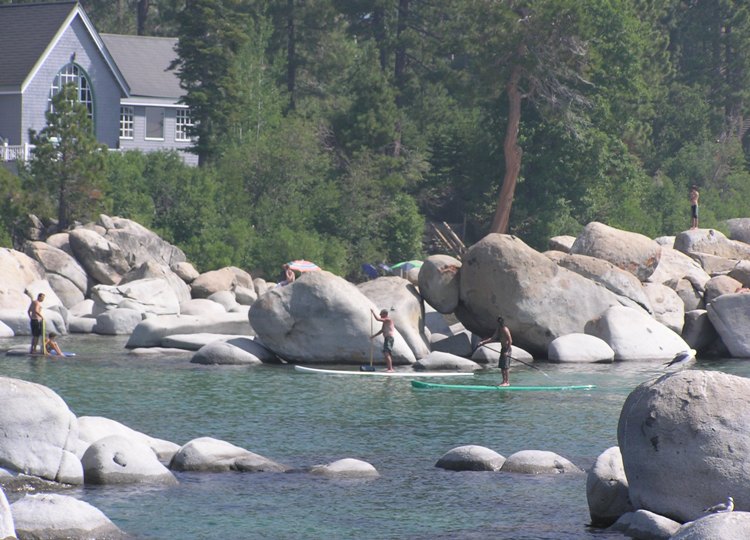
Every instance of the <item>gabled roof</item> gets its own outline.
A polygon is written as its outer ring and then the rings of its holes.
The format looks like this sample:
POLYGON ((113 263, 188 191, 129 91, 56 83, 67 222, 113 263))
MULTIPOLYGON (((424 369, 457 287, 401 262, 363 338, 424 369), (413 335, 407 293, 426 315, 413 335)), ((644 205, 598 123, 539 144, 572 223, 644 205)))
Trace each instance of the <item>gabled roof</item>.
POLYGON ((70 24, 74 21, 76 17, 80 17, 121 87, 126 96, 128 91, 124 80, 84 11, 76 1, 65 1, 53 3, 44 3, 0 5, 0 89, 15 91, 23 91, 70 24))
POLYGON ((130 89, 130 96, 165 98, 175 101, 185 94, 180 87, 180 81, 175 71, 169 69, 169 64, 178 57, 175 48, 178 38, 148 37, 131 35, 101 34, 102 39, 125 78, 130 89))

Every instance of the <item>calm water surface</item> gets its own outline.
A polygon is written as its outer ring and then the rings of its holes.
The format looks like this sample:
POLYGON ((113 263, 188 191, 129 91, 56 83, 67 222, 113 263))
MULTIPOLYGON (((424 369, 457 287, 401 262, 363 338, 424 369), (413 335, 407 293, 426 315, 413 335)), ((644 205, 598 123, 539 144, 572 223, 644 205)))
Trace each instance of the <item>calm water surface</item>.
MULTIPOLYGON (((501 473, 447 472, 433 466, 446 451, 466 443, 486 446, 506 456, 526 448, 554 451, 587 470, 602 451, 616 443, 617 422, 623 401, 635 386, 662 373, 660 364, 568 365, 537 363, 549 376, 517 364, 511 372, 512 382, 519 385, 596 384, 592 391, 509 393, 415 391, 407 380, 301 374, 286 366, 232 367, 190 365, 188 356, 136 357, 124 350, 125 337, 64 336, 62 349, 78 352, 78 357, 61 360, 0 356, 0 375, 42 383, 58 392, 77 415, 105 416, 153 436, 182 444, 196 437, 209 436, 227 441, 297 469, 351 457, 371 462, 382 475, 370 481, 334 481, 305 474, 237 473, 215 474, 177 473, 178 487, 83 487, 70 493, 98 507, 123 530, 139 539, 530 539, 624 539, 622 535, 589 528, 584 473, 537 477, 501 473)), ((742 360, 699 362, 696 367, 749 376, 750 363, 742 360)), ((498 384, 499 370, 489 370, 471 379, 451 379, 458 383, 498 384)), ((0 339, 0 351, 27 339, 0 339)))

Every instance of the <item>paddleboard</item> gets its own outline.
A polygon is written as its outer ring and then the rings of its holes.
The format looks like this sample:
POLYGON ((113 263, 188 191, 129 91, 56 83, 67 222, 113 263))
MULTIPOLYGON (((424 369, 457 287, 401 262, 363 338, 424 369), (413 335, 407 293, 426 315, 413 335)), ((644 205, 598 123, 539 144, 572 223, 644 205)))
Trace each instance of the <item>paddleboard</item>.
MULTIPOLYGON (((27 347, 25 350, 11 349, 6 352, 6 356, 33 356, 35 357, 40 356, 45 356, 44 354, 40 353, 29 353, 27 347)), ((63 351, 63 357, 75 357, 76 353, 71 352, 63 351)), ((57 356, 57 353, 54 351, 50 351, 46 356, 57 356)))
POLYGON ((578 390, 587 390, 595 388, 595 385, 581 385, 559 386, 509 386, 477 385, 446 384, 436 383, 428 383, 421 381, 411 381, 412 388, 417 389, 453 390, 476 391, 555 391, 578 390))
POLYGON ((295 365, 294 370, 304 373, 335 375, 374 376, 397 377, 444 377, 467 376, 473 376, 474 372, 458 372, 434 371, 430 372, 424 371, 398 371, 388 372, 384 370, 370 371, 338 370, 313 368, 299 365, 295 365))

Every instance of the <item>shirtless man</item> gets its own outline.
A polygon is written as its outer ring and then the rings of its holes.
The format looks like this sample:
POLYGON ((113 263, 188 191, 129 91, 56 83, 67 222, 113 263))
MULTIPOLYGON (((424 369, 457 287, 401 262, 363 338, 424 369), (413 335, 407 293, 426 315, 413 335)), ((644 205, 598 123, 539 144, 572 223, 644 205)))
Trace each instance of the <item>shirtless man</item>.
POLYGON ((510 356, 512 341, 510 330, 505 326, 503 317, 497 317, 498 326, 492 336, 478 343, 477 348, 485 344, 493 341, 501 343, 501 349, 498 367, 501 369, 503 381, 500 386, 509 386, 509 378, 510 356))
POLYGON ((42 303, 45 297, 44 293, 39 293, 36 300, 32 301, 27 311, 30 321, 32 339, 31 343, 30 354, 34 354, 38 344, 40 345, 41 353, 45 353, 43 345, 39 344, 39 342, 43 332, 43 326, 42 303))
POLYGON ((697 186, 693 185, 690 190, 689 194, 689 198, 691 206, 691 229, 695 229, 698 228, 698 221, 699 213, 698 209, 699 203, 699 192, 697 186))
POLYGON ((395 327, 392 319, 388 317, 388 310, 384 309, 380 311, 380 316, 379 318, 371 308, 371 312, 375 320, 383 323, 380 331, 371 336, 371 340, 382 333, 384 337, 383 353, 387 368, 387 372, 393 372, 392 357, 392 351, 394 344, 395 327))

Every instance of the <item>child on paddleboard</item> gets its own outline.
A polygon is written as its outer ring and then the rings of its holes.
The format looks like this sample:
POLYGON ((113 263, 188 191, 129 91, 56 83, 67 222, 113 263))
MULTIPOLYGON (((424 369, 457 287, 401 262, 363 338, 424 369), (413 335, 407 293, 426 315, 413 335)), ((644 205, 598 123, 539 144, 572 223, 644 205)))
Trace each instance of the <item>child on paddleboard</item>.
POLYGON ((383 323, 380 331, 370 337, 370 340, 383 333, 384 338, 383 353, 387 368, 386 372, 393 372, 392 357, 392 351, 394 344, 395 327, 394 322, 388 315, 388 310, 384 309, 380 310, 380 316, 379 318, 371 308, 371 312, 375 320, 383 323))
POLYGON ((498 367, 501 369, 503 380, 501 386, 509 386, 510 353, 512 344, 512 338, 509 328, 505 326, 503 317, 497 317, 498 326, 492 336, 478 343, 477 348, 482 346, 487 343, 495 341, 501 343, 501 349, 498 367))
POLYGON ((57 334, 53 332, 50 332, 47 337, 46 344, 46 352, 49 353, 55 352, 57 356, 61 357, 64 356, 56 341, 57 334))

